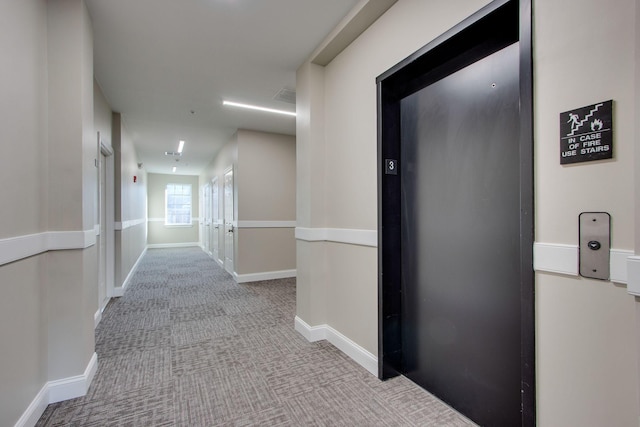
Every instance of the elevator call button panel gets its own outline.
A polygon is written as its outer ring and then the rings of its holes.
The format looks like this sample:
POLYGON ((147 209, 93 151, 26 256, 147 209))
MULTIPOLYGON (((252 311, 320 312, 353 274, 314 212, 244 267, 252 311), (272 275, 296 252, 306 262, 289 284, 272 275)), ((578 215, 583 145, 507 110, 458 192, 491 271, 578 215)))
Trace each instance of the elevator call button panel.
POLYGON ((580 266, 579 270, 581 276, 595 279, 608 280, 610 275, 610 215, 605 212, 584 212, 579 215, 579 233, 580 243, 579 250, 580 266))

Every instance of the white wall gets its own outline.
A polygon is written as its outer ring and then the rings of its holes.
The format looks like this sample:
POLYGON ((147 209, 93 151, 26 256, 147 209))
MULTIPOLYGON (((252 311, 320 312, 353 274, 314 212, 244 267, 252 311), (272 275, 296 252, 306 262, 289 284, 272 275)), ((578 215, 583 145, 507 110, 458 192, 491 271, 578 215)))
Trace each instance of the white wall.
POLYGON ((155 245, 184 244, 193 244, 197 245, 199 241, 199 230, 198 226, 199 204, 198 177, 196 176, 157 174, 151 173, 147 175, 148 183, 147 187, 148 197, 148 245, 155 245), (171 183, 174 184, 190 184, 192 188, 192 222, 191 226, 167 226, 164 224, 165 212, 165 193, 166 185, 171 183))
POLYGON ((97 310, 97 281, 95 216, 97 185, 97 172, 94 161, 98 155, 93 125, 93 39, 90 19, 84 2, 78 0, 65 2, 47 3, 48 85, 48 185, 48 230, 84 233, 85 244, 70 250, 48 252, 47 295, 49 353, 48 358, 48 379, 52 380, 80 375, 84 372, 94 353, 93 315, 97 310))
POLYGON ((13 425, 18 419, 47 380, 46 303, 42 278, 46 271, 47 262, 45 253, 29 257, 16 253, 13 238, 46 232, 46 184, 47 169, 47 48, 46 1, 0 2, 0 50, 3 62, 12 65, 0 67, 0 138, 7 153, 0 157, 0 180, 5 184, 0 187, 0 197, 2 201, 0 228, 0 255, 4 258, 0 265, 0 291, 3 296, 0 300, 0 340, 2 344, 0 371, 0 425, 13 425))
POLYGON ((296 184, 295 179, 296 163, 295 140, 294 136, 243 130, 238 130, 238 155, 237 182, 239 191, 238 198, 238 221, 245 221, 259 220, 264 221, 295 221, 295 192, 296 184))
POLYGON ((137 168, 139 161, 132 141, 126 130, 120 113, 114 112, 112 118, 112 144, 114 151, 115 173, 115 288, 116 295, 121 295, 126 287, 131 273, 135 265, 146 249, 147 237, 147 175, 145 170, 137 168))
MULTIPOLYGON (((223 218, 223 197, 224 173, 232 165, 234 169, 234 221, 236 229, 234 236, 234 264, 236 281, 252 281, 273 278, 294 276, 296 265, 294 230, 295 224, 296 151, 295 140, 293 136, 252 131, 240 129, 223 148, 200 177, 200 188, 217 176, 218 178, 220 200, 219 205, 219 217, 223 218), (272 251, 275 246, 278 250, 272 251)), ((220 232, 219 241, 220 259, 224 257, 224 233, 220 232)))
POLYGON ((47 171, 47 107, 46 4, 42 1, 23 4, 14 2, 1 4, 0 20, 2 35, 0 43, 3 60, 13 65, 0 67, 0 77, 2 84, 2 95, 0 99, 0 135, 6 154, 0 157, 0 179, 5 183, 16 182, 19 176, 19 185, 3 185, 0 189, 3 201, 12 201, 17 204, 12 210, 7 208, 10 204, 3 202, 2 215, 3 219, 0 223, 0 238, 30 234, 46 229, 46 215, 42 214, 46 206, 42 198, 46 193, 43 188, 47 171))
MULTIPOLYGON (((634 61, 636 22, 635 0, 619 0, 605 3, 593 1, 536 1, 535 9, 534 71, 535 79, 535 134, 536 242, 578 245, 578 214, 585 211, 606 211, 612 216, 612 249, 633 251, 635 230, 634 181, 634 142, 637 138, 634 125, 638 115, 634 94, 637 80, 634 75, 634 61), (558 153, 559 113, 610 99, 614 99, 614 156, 612 160, 561 166, 558 153)), ((537 359, 538 412, 540 425, 638 425, 638 356, 635 299, 627 293, 624 285, 538 271, 536 275, 537 359)))
POLYGON ((235 175, 237 191, 238 231, 237 261, 235 267, 238 275, 274 274, 274 271, 286 276, 295 275, 295 239, 294 235, 295 219, 296 157, 295 140, 293 136, 244 130, 238 130, 237 136, 238 150, 238 160, 235 175))
MULTIPOLYGON (((439 1, 401 0, 324 68, 308 62, 299 67, 297 80, 298 218, 298 317, 310 326, 328 325, 375 356, 377 352, 377 252, 375 242, 377 224, 376 77, 489 2, 485 1, 439 1), (365 237, 354 243, 352 229, 365 237)), ((583 211, 606 211, 612 214, 612 244, 614 249, 633 251, 636 219, 634 173, 637 107, 636 102, 636 1, 620 0, 613 2, 535 0, 534 5, 534 85, 536 242, 557 243, 577 247, 577 215, 583 211), (559 165, 559 112, 614 98, 615 159, 565 167, 559 165)), ((542 270, 536 273, 537 405, 539 426, 638 425, 638 331, 635 299, 628 295, 624 285, 550 273, 542 270)))

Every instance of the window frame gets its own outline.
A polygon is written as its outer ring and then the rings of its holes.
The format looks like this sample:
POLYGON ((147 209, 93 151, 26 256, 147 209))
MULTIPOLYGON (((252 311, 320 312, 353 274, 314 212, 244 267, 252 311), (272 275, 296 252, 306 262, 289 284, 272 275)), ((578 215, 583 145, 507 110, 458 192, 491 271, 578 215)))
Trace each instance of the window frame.
MULTIPOLYGON (((165 227, 193 227, 193 189, 192 184, 174 183, 167 183, 165 187, 164 216, 164 223, 165 227), (188 207, 189 210, 188 215, 188 222, 170 222, 171 217, 172 218, 176 219, 185 215, 185 213, 175 211, 175 207, 176 203, 173 204, 172 211, 170 211, 169 203, 170 191, 173 191, 171 195, 178 196, 188 196, 184 191, 185 188, 189 188, 188 193, 189 200, 188 207), (179 193, 175 192, 176 187, 181 187, 181 192, 179 193)), ((180 205, 184 208, 184 202, 180 205)))

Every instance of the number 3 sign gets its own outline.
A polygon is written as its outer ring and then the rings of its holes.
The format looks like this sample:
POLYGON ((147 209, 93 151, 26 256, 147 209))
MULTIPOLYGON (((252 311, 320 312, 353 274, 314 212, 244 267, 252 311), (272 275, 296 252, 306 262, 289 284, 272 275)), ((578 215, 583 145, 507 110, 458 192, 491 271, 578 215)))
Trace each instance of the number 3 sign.
POLYGON ((385 174, 393 175, 397 175, 397 170, 398 166, 397 164, 397 160, 393 159, 385 159, 385 160, 386 167, 385 174))

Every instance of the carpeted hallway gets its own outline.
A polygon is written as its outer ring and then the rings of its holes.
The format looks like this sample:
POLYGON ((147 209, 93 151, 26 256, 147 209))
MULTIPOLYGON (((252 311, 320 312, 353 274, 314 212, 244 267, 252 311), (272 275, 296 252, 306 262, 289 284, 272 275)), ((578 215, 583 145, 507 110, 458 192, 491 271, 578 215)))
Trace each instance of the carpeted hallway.
POLYGON ((295 278, 239 285, 199 248, 149 249, 140 263, 124 296, 114 300, 107 306, 96 332, 96 350, 99 360, 98 371, 86 396, 48 406, 37 425, 44 426, 465 426, 473 424, 402 376, 383 383, 327 342, 309 343, 294 330, 295 304, 295 278))

